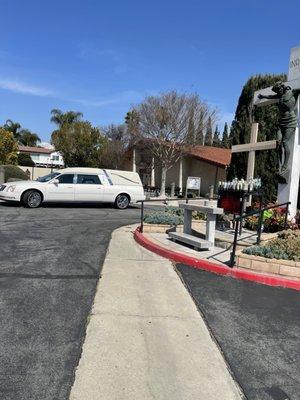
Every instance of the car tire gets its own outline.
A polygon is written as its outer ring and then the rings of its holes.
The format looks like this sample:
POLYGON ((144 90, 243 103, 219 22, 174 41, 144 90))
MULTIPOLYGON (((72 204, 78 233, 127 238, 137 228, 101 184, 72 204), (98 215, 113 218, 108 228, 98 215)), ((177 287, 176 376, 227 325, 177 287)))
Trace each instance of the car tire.
POLYGON ((119 194, 116 198, 115 203, 115 207, 119 209, 125 209, 129 206, 130 202, 130 199, 128 195, 126 194, 119 194))
POLYGON ((39 191, 35 190, 30 190, 26 192, 25 193, 22 198, 22 202, 25 207, 30 208, 38 208, 42 203, 43 199, 42 195, 39 191))

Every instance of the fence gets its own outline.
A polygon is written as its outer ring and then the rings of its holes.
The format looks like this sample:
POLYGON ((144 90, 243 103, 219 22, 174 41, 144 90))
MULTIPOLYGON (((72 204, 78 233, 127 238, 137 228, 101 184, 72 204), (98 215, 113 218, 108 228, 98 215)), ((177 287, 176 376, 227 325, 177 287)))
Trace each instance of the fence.
POLYGON ((230 267, 233 268, 235 263, 235 259, 238 237, 239 233, 241 230, 242 224, 244 219, 251 216, 258 215, 257 240, 256 244, 260 244, 261 240, 262 227, 263 221, 263 216, 265 211, 285 206, 285 216, 284 220, 283 229, 287 229, 287 219, 289 211, 289 206, 292 202, 286 202, 284 203, 278 204, 271 206, 263 208, 262 209, 262 205, 259 210, 257 210, 238 216, 234 218, 235 224, 235 229, 233 245, 230 260, 230 267))

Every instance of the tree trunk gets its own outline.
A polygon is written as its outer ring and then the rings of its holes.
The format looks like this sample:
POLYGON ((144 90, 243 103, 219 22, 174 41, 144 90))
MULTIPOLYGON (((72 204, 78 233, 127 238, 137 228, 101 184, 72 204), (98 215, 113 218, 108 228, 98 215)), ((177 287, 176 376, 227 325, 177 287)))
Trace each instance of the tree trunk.
POLYGON ((160 197, 166 197, 165 191, 166 183, 166 178, 167 168, 163 166, 162 165, 161 180, 161 184, 160 197))

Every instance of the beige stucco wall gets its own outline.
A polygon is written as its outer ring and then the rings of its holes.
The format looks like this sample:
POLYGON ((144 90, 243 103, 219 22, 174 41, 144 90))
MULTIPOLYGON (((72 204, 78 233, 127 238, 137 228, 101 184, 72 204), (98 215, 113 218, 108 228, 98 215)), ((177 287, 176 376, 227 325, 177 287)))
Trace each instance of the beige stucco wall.
POLYGON ((201 178, 201 195, 205 195, 205 194, 209 193, 209 186, 214 185, 216 191, 216 183, 221 180, 225 180, 226 172, 224 167, 218 167, 209 163, 193 158, 186 158, 185 161, 183 171, 183 184, 185 188, 188 176, 193 176, 201 178))
POLYGON ((57 170, 57 168, 53 168, 35 167, 23 166, 19 166, 22 170, 26 172, 28 170, 30 173, 30 179, 34 180, 38 178, 46 175, 56 170, 57 170))

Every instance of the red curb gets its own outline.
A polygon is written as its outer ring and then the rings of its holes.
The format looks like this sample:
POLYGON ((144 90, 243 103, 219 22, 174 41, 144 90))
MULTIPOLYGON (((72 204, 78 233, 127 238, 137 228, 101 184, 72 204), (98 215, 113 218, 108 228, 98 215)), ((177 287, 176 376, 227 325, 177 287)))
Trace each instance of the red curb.
POLYGON ((300 281, 297 281, 285 278, 277 277, 269 275, 255 273, 251 271, 245 271, 235 268, 231 268, 218 264, 204 260, 199 259, 162 247, 148 239, 140 231, 139 226, 134 233, 134 238, 141 246, 163 257, 179 263, 185 264, 197 269, 205 270, 217 274, 254 282, 270 286, 287 288, 296 290, 300 290, 300 281))

